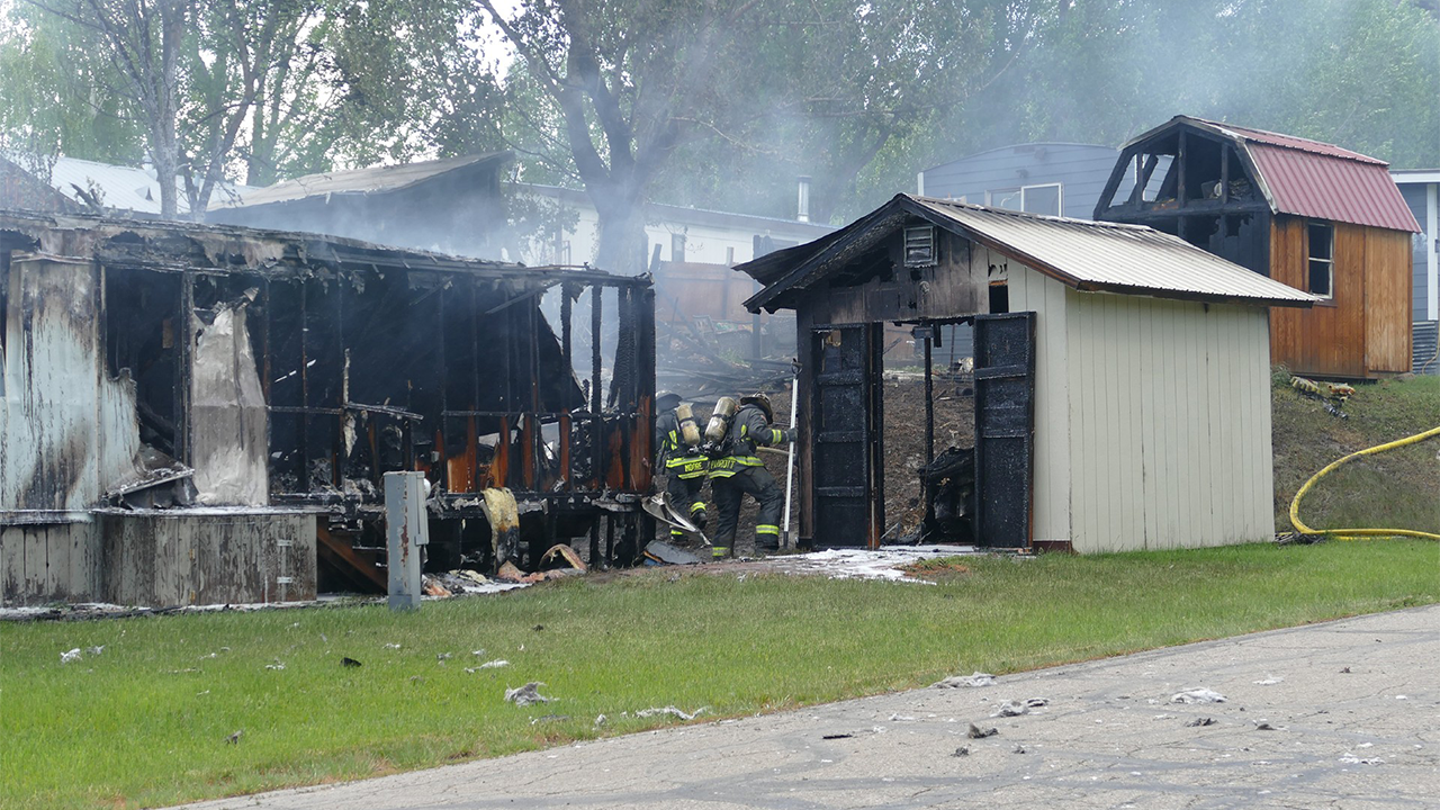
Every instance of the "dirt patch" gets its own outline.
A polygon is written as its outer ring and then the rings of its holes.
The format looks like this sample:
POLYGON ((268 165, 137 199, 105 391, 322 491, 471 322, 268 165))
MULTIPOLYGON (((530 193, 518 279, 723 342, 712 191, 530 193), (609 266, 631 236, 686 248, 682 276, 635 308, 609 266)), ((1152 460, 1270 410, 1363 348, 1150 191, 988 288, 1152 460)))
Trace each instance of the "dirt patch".
MULTIPOLYGON (((894 542, 912 532, 924 518, 923 494, 918 472, 925 464, 925 388, 922 372, 887 373, 884 383, 883 402, 884 433, 886 542, 894 542)), ((933 378, 934 402, 934 453, 936 457, 950 446, 974 447, 974 379, 968 375, 937 374, 933 378)))
POLYGON ((951 557, 943 557, 923 560, 899 567, 906 575, 915 578, 935 580, 952 578, 956 576, 970 573, 970 567, 962 563, 958 559, 951 557))

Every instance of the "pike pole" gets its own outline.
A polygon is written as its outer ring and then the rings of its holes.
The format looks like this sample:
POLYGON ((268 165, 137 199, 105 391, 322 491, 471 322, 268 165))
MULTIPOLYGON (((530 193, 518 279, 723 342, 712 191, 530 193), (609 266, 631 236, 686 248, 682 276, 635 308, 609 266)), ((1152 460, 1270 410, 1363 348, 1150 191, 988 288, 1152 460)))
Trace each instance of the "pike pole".
MULTIPOLYGON (((782 549, 788 549, 790 545, 790 533, 792 496, 794 476, 795 446, 793 439, 788 445, 786 479, 786 493, 783 517, 783 526, 780 544, 782 549)), ((797 425, 798 393, 798 369, 792 380, 792 385, 790 409, 790 427, 792 432, 797 425)))

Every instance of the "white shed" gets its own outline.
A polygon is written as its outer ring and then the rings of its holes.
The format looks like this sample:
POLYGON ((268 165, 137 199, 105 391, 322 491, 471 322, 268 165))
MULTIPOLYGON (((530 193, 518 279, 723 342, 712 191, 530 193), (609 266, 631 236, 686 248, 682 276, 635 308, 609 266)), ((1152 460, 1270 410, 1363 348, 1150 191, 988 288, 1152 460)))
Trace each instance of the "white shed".
POLYGON ((885 528, 879 333, 885 322, 935 325, 973 320, 975 324, 976 430, 973 541, 987 547, 1066 548, 1081 552, 1204 546, 1267 540, 1273 536, 1268 307, 1309 306, 1316 299, 1151 228, 1022 214, 902 194, 856 222, 824 238, 739 266, 766 286, 747 307, 796 310, 800 352, 801 542, 817 547, 877 545, 885 528))

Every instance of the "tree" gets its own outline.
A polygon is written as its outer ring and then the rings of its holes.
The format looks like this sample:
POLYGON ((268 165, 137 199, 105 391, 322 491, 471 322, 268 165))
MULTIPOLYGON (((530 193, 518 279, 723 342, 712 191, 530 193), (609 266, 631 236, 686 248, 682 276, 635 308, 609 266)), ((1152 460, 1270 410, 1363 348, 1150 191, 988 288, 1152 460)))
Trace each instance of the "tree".
POLYGON ((7 131, 45 131, 48 142, 72 155, 94 151, 99 159, 118 159, 123 151, 90 142, 74 119, 87 119, 95 134, 103 124, 113 132, 93 138, 134 144, 138 139, 154 166, 161 192, 162 216, 175 218, 182 189, 194 218, 201 218, 220 183, 243 170, 247 182, 266 185, 284 176, 321 170, 342 154, 364 165, 384 157, 402 160, 423 147, 412 135, 428 119, 413 90, 423 46, 410 39, 417 32, 429 42, 458 41, 454 6, 381 0, 362 5, 332 0, 25 0, 32 13, 15 13, 0 51, 0 60, 22 63, 31 100, 50 95, 52 104, 0 104, 7 131), (30 54, 46 43, 61 43, 87 69, 74 76, 48 75, 30 54))

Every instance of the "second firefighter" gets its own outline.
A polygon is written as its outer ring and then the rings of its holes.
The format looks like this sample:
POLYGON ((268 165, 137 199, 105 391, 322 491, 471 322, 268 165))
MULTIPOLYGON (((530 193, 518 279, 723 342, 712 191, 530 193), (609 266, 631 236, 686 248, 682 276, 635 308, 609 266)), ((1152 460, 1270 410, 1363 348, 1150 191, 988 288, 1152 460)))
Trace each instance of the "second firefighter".
POLYGON ((761 393, 740 398, 740 406, 730 423, 721 454, 711 459, 708 473, 718 514, 718 523, 713 541, 715 557, 729 555, 734 543, 743 497, 749 493, 759 504, 755 543, 757 550, 770 551, 779 549, 780 521, 784 503, 784 493, 757 454, 757 446, 776 446, 795 440, 794 430, 772 426, 774 415, 769 397, 761 393))

